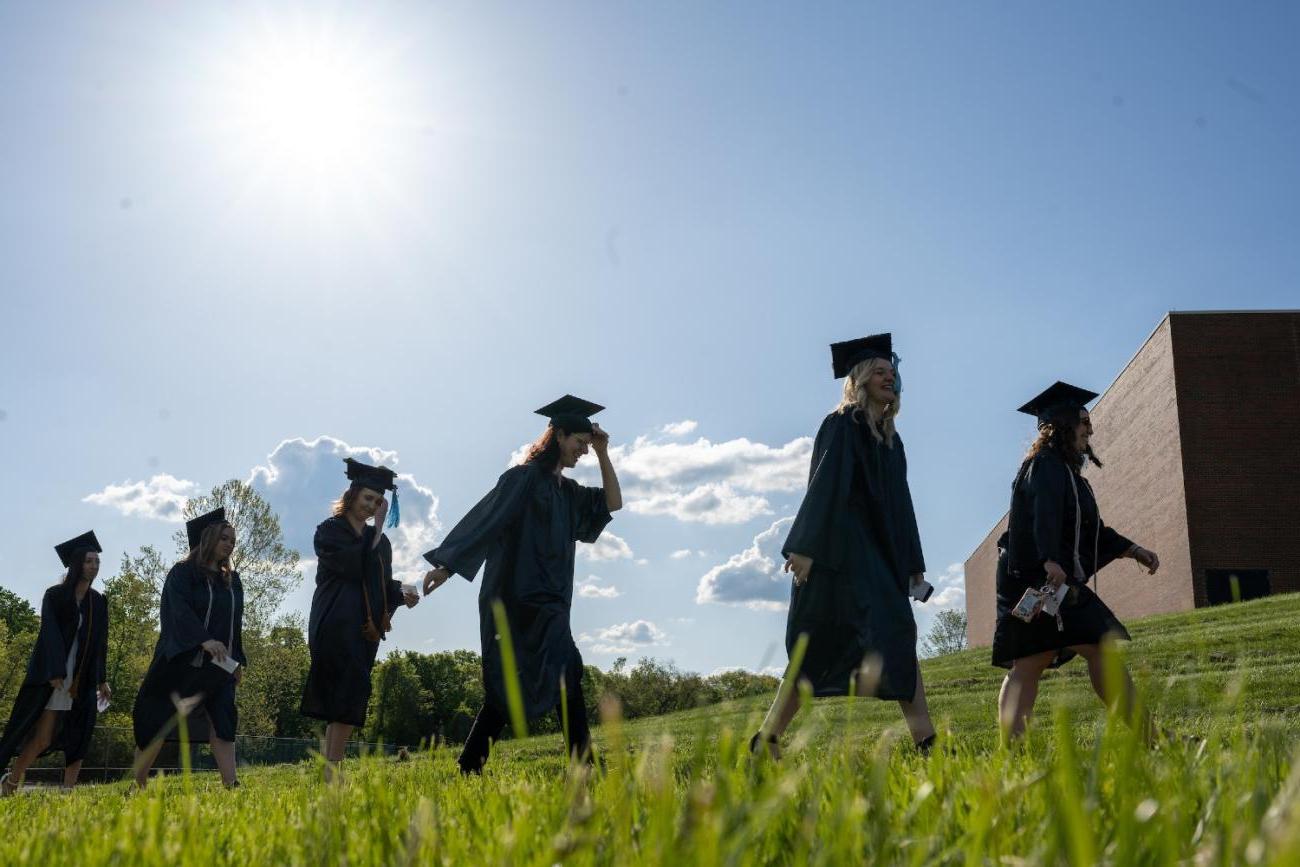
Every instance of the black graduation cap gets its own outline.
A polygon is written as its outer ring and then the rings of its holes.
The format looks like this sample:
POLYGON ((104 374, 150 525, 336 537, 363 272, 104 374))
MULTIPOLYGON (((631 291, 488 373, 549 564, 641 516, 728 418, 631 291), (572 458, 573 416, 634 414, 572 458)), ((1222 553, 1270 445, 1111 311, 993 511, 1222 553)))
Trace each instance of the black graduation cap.
POLYGON ((346 470, 346 477, 355 484, 381 493, 397 490, 395 485, 396 472, 386 467, 376 467, 365 464, 350 458, 345 458, 346 470))
POLYGON ((220 507, 210 512, 192 519, 186 522, 186 531, 190 548, 198 549, 203 532, 210 524, 226 522, 225 507, 220 507))
POLYGON ((593 429, 590 417, 602 411, 605 407, 571 395, 566 394, 561 398, 535 411, 538 414, 548 418, 552 426, 560 428, 569 433, 591 433, 593 429))
POLYGON ((1066 410, 1083 410, 1087 403, 1098 397, 1098 393, 1059 381, 1057 381, 1017 410, 1035 417, 1040 421, 1045 421, 1058 412, 1066 410))
POLYGON ((882 358, 893 362, 892 333, 883 333, 831 344, 832 363, 834 378, 839 379, 845 377, 859 363, 871 358, 882 358))
POLYGON ((55 550, 64 567, 71 567, 74 555, 79 551, 93 551, 99 554, 103 550, 92 530, 55 546, 55 550))
POLYGON ((386 467, 374 467, 349 458, 345 458, 346 476, 356 486, 365 487, 382 494, 392 490, 392 499, 388 515, 388 527, 397 526, 400 521, 400 510, 395 480, 397 473, 386 467))

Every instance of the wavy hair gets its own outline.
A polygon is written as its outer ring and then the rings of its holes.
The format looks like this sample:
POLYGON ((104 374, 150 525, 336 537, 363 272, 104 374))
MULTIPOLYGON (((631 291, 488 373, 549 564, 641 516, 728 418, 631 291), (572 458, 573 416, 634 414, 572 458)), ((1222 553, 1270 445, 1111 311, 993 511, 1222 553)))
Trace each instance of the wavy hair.
POLYGON ((1038 435, 1029 448, 1024 460, 1025 465, 1045 449, 1056 451, 1068 464, 1080 470, 1087 461, 1100 468, 1103 464, 1094 452, 1090 444, 1081 452, 1074 446, 1075 434, 1081 422, 1077 409, 1067 408, 1058 411, 1038 423, 1038 435))
POLYGON ((529 446, 521 464, 538 463, 544 470, 553 471, 560 461, 559 429, 549 424, 539 437, 529 446))
MULTIPOLYGON (((183 562, 187 562, 202 566, 215 560, 215 550, 222 532, 227 528, 235 529, 231 523, 223 521, 207 525, 201 535, 199 545, 191 549, 183 562)), ((229 585, 232 579, 232 568, 230 560, 226 559, 216 563, 225 583, 229 585)))
POLYGON ((896 434, 895 419, 900 411, 901 395, 895 394, 892 401, 881 410, 869 398, 865 382, 878 365, 890 365, 891 361, 881 358, 870 358, 856 364, 849 372, 844 381, 842 397, 835 411, 842 414, 851 413, 854 420, 865 424, 875 439, 891 448, 896 434))

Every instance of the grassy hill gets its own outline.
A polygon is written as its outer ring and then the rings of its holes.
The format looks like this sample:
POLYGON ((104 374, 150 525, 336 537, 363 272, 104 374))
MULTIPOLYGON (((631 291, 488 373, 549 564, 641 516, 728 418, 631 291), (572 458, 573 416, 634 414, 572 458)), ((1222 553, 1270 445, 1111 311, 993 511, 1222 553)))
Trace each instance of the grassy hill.
POLYGON ((501 744, 482 779, 460 779, 450 750, 436 750, 404 763, 370 760, 350 764, 344 785, 325 786, 314 764, 247 770, 241 789, 227 793, 208 775, 169 779, 131 796, 125 784, 86 787, 71 795, 45 790, 0 802, 0 864, 296 864, 485 863, 513 864, 1024 863, 1300 863, 1300 769, 1292 755, 1300 735, 1300 594, 1155 619, 1131 624, 1130 667, 1161 724, 1175 734, 1151 750, 1101 710, 1079 660, 1045 677, 1036 724, 1025 743, 1009 749, 998 743, 993 712, 1002 671, 993 669, 983 648, 923 663, 935 720, 949 733, 948 748, 925 760, 908 748, 897 705, 869 700, 821 699, 792 726, 783 763, 750 762, 743 747, 766 707, 767 699, 741 701, 596 729, 605 765, 592 775, 566 773, 557 736, 501 744))

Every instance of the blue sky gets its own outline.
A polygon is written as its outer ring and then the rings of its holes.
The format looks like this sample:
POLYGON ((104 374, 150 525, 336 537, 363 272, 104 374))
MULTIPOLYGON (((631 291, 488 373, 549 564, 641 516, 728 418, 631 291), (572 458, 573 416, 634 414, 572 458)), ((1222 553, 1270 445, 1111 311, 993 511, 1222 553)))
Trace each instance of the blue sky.
MULTIPOLYGON (((698 671, 780 664, 783 617, 770 549, 799 499, 808 438, 837 397, 826 344, 879 330, 893 331, 906 387, 901 427, 931 578, 960 562, 1001 513, 1029 427, 1012 409, 1056 377, 1104 388, 1168 309, 1295 308, 1300 267, 1300 65, 1292 48, 1300 14, 1294 4, 967 4, 919 9, 901 4, 298 4, 119 3, 0 6, 0 292, 4 293, 0 427, 7 506, 0 534, 2 583, 34 601, 58 573, 51 545, 94 526, 113 568, 124 550, 169 542, 176 498, 232 477, 257 480, 281 513, 290 541, 303 546, 343 483, 338 457, 363 452, 393 460, 413 488, 399 551, 409 569, 482 494, 540 424, 530 410, 567 391, 604 403, 630 496, 604 544, 580 559, 574 625, 589 663, 650 654, 698 671)), ((455 582, 398 619, 393 646, 427 650, 477 646, 473 587, 455 582)), ((946 602, 960 606, 960 573, 948 571, 946 602)), ((289 604, 306 610, 307 581, 289 604)))

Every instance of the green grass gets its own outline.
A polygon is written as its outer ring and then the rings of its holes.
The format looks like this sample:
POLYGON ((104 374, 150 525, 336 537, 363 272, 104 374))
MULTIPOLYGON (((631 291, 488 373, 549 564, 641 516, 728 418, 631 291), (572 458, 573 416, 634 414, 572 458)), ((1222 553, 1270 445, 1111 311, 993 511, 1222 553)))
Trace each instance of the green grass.
POLYGON ((557 735, 516 741, 497 748, 483 778, 460 779, 450 750, 435 750, 404 763, 372 759, 349 763, 344 785, 326 786, 315 763, 245 770, 242 789, 226 792, 209 773, 157 782, 145 793, 128 796, 126 784, 85 787, 72 794, 37 790, 0 803, 0 864, 511 864, 1027 864, 1300 863, 1300 766, 1293 753, 1300 737, 1300 594, 1134 623, 1128 662, 1159 722, 1178 735, 1149 750, 1093 698, 1081 660, 1045 677, 1037 722, 1025 742, 1009 750, 999 744, 993 719, 1000 673, 981 649, 923 663, 932 708, 950 747, 925 760, 909 749, 896 704, 868 700, 822 699, 798 719, 786 740, 787 758, 778 765, 749 759, 744 749, 767 700, 750 700, 596 729, 605 766, 592 774, 567 772, 557 735))

